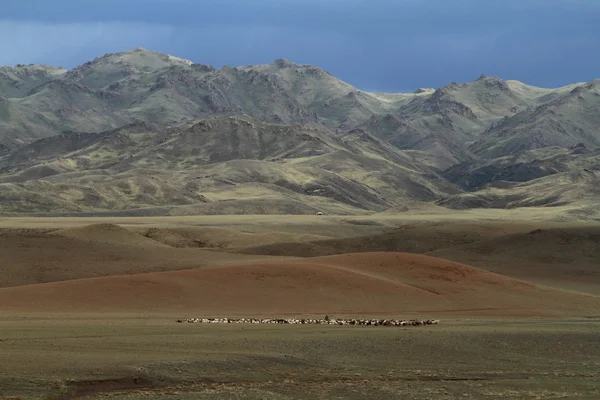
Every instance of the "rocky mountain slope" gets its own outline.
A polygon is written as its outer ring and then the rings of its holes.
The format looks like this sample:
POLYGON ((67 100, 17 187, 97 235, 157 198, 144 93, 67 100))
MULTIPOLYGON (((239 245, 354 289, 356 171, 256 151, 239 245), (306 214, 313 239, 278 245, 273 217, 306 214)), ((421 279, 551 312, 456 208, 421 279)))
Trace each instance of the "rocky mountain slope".
POLYGON ((545 206, 579 203, 594 204, 600 144, 600 80, 553 89, 536 88, 519 82, 483 76, 473 82, 398 94, 364 92, 342 81, 322 69, 281 59, 267 65, 218 68, 139 48, 132 51, 105 55, 71 70, 40 65, 0 67, 0 213, 74 213, 123 212, 131 214, 212 213, 312 213, 318 211, 337 213, 360 213, 395 209, 405 203, 432 202, 451 208, 545 206))
POLYGON ((416 158, 365 134, 358 137, 336 137, 320 130, 303 127, 264 123, 247 115, 225 117, 211 117, 192 124, 174 127, 137 123, 103 133, 65 134, 39 140, 11 152, 0 159, 0 203, 4 212, 17 212, 27 207, 50 213, 59 207, 61 212, 132 209, 165 206, 197 205, 201 203, 270 198, 290 204, 288 211, 316 212, 321 209, 337 213, 344 208, 351 213, 369 210, 384 210, 402 199, 432 201, 444 194, 459 193, 458 189, 416 158), (22 202, 35 197, 36 204, 22 202))
POLYGON ((563 93, 540 105, 529 107, 511 117, 504 118, 497 123, 491 125, 469 149, 484 157, 499 157, 520 151, 555 146, 566 147, 581 143, 591 147, 596 147, 600 145, 599 129, 600 125, 600 79, 586 84, 578 86, 567 92, 563 93))

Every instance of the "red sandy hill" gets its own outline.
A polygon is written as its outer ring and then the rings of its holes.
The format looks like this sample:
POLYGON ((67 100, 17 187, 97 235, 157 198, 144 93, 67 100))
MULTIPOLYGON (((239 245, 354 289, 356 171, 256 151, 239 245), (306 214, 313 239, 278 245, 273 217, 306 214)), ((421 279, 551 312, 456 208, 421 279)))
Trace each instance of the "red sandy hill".
POLYGON ((37 313, 54 312, 64 313, 101 312, 228 316, 310 315, 332 314, 339 315, 375 315, 398 314, 515 316, 540 315, 585 315, 600 311, 600 298, 590 295, 584 295, 544 288, 468 266, 432 257, 402 253, 361 253, 332 256, 285 262, 222 266, 198 269, 76 280, 0 289, 0 303, 4 311, 37 313))

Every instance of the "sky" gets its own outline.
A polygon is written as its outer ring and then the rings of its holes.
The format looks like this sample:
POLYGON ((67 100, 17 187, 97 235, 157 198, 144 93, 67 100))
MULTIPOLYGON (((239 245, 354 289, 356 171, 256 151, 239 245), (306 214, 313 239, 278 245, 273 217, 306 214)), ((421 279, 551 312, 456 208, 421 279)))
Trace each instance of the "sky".
POLYGON ((453 81, 464 82, 473 81, 483 74, 522 81, 536 86, 553 87, 600 78, 600 0, 0 0, 0 65, 41 63, 71 68, 100 55, 143 47, 215 66, 265 64, 282 57, 298 63, 316 65, 363 90, 390 92, 407 92, 422 87, 441 87, 453 81))

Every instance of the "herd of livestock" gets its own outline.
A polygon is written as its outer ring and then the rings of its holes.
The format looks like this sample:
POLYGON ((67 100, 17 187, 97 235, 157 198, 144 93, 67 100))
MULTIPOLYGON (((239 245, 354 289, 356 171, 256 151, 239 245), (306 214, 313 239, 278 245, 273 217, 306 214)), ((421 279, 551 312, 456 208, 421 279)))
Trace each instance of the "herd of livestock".
POLYGON ((176 321, 179 323, 195 323, 218 324, 301 324, 346 325, 371 326, 414 326, 435 325, 439 323, 439 320, 418 320, 412 319, 408 320, 386 319, 331 319, 327 317, 324 319, 297 319, 299 318, 273 319, 243 318, 233 319, 235 318, 196 318, 180 319, 176 321))

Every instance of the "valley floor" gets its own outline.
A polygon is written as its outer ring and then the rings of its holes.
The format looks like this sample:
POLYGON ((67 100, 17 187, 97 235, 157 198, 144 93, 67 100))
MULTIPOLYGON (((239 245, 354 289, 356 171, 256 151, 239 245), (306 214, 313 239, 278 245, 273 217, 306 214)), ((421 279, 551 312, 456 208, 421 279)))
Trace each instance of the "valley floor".
POLYGON ((446 319, 439 326, 416 328, 378 328, 303 326, 224 326, 175 323, 174 318, 105 316, 0 319, 0 399, 60 399, 83 398, 132 399, 225 399, 238 398, 261 399, 319 398, 438 399, 471 398, 477 399, 562 398, 597 399, 600 395, 600 349, 598 335, 600 319, 530 319, 526 320, 486 319, 446 319))
POLYGON ((529 210, 448 212, 436 211, 360 216, 268 216, 264 215, 130 218, 0 218, 0 399, 244 399, 364 399, 439 399, 600 398, 600 223, 575 219, 565 210, 533 209, 529 210), (335 316, 440 319, 440 325, 417 327, 366 327, 346 326, 178 324, 177 319, 195 317, 263 317, 309 315, 322 318, 324 313, 335 316))

